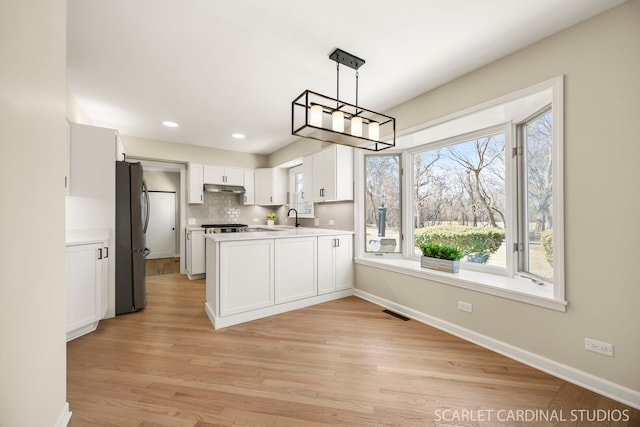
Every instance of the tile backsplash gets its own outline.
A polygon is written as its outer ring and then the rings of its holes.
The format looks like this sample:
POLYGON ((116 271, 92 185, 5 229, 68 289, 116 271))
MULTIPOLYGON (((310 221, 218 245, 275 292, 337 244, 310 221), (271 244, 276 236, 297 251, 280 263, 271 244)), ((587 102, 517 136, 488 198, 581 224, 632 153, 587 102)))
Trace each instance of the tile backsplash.
POLYGON ((265 215, 273 210, 265 207, 257 206, 245 206, 239 202, 242 195, 223 193, 204 193, 204 204, 191 204, 187 205, 186 218, 195 218, 198 225, 212 223, 240 223, 253 224, 253 218, 258 218, 263 224, 265 215))
MULTIPOLYGON (((266 225, 266 214, 274 212, 278 216, 277 224, 293 225, 293 221, 286 218, 288 206, 270 206, 244 205, 240 202, 242 195, 219 193, 204 193, 204 204, 188 204, 186 210, 186 218, 195 218, 197 225, 213 223, 241 223, 251 225, 266 225), (254 219, 259 220, 254 223, 254 219)), ((319 220, 319 228, 333 228, 345 230, 353 230, 353 202, 335 202, 315 204, 315 216, 319 220), (333 225, 328 224, 331 219, 333 225)), ((301 225, 305 227, 314 227, 314 219, 301 219, 301 225)))

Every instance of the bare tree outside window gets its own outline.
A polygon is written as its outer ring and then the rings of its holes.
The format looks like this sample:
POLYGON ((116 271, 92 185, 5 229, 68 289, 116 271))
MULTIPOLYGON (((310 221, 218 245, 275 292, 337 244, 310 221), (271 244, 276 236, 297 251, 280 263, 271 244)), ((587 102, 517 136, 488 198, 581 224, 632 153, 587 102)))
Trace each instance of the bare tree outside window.
POLYGON ((519 258, 518 267, 519 271, 535 276, 547 282, 553 282, 553 167, 552 110, 546 110, 519 125, 518 142, 518 152, 520 157, 518 161, 519 195, 519 207, 520 229, 519 236, 520 244, 518 250, 519 258))
POLYGON ((365 239, 365 247, 367 252, 387 253, 401 253, 401 216, 400 155, 370 155, 365 157, 365 222, 366 228, 365 239))
POLYGON ((416 153, 413 158, 414 176, 414 187, 415 231, 416 241, 415 254, 421 253, 416 245, 422 241, 430 241, 458 246, 466 253, 465 261, 502 267, 506 267, 506 259, 504 243, 505 209, 505 133, 497 133, 443 147, 416 153), (477 229, 498 230, 487 234, 472 230, 477 229), (482 241, 486 237, 486 244, 482 241))

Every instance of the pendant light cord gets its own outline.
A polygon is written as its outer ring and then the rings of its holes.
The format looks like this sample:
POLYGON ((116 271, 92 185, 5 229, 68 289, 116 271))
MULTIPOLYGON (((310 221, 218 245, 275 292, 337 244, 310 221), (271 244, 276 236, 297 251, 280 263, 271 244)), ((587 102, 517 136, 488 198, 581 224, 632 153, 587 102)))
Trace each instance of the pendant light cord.
POLYGON ((337 66, 337 80, 336 103, 336 107, 338 110, 339 106, 339 69, 340 63, 338 62, 336 62, 337 66))
POLYGON ((357 69, 356 71, 356 94, 355 99, 356 113, 357 116, 358 112, 358 108, 357 110, 358 104, 358 89, 359 73, 357 69))

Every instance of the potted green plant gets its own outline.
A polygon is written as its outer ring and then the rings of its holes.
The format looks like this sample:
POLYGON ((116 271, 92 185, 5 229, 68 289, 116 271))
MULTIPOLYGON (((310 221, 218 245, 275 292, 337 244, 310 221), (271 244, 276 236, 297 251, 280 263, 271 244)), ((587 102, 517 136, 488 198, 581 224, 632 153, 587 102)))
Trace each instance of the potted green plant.
POLYGON ((459 260, 463 258, 464 254, 460 249, 456 247, 424 242, 419 245, 419 247, 422 253, 421 262, 421 267, 428 268, 451 273, 459 273, 459 260))
POLYGON ((273 226, 277 217, 275 213, 270 213, 266 215, 267 225, 269 226, 273 226))

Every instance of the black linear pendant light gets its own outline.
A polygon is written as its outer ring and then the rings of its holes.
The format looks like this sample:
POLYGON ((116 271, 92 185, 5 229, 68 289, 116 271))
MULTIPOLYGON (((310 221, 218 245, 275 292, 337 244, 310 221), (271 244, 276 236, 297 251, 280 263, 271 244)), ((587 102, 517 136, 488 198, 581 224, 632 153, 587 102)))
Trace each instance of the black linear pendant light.
POLYGON ((374 151, 381 151, 395 146, 396 135, 395 124, 395 118, 363 108, 358 105, 358 69, 366 62, 362 59, 337 48, 328 58, 337 63, 337 88, 336 99, 312 91, 306 90, 292 101, 292 115, 291 128, 292 134, 297 136, 374 151), (356 70, 356 96, 355 105, 339 100, 339 90, 340 64, 345 65, 356 70))

